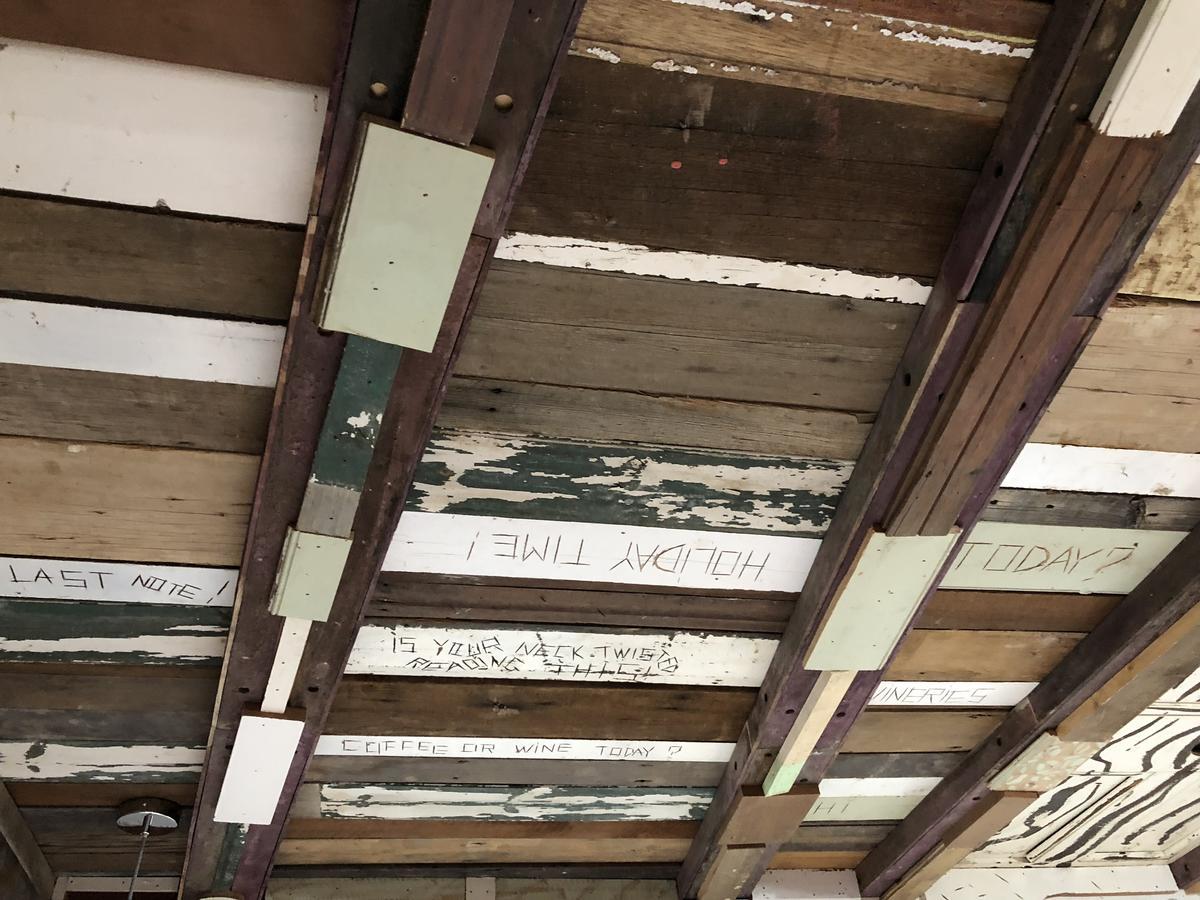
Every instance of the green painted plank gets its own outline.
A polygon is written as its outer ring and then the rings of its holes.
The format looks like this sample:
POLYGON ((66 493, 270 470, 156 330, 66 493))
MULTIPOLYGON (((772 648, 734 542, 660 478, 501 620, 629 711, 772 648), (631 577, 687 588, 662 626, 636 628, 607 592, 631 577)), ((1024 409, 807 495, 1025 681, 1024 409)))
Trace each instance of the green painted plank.
POLYGON ((0 598, 0 660, 15 662, 54 662, 171 665, 220 665, 230 620, 229 608, 150 604, 125 604, 0 598))
POLYGON ((441 430, 436 431, 417 470, 408 510, 558 521, 575 521, 713 531, 744 531, 764 533, 824 534, 851 470, 850 462, 813 459, 758 458, 680 449, 570 443, 441 430))

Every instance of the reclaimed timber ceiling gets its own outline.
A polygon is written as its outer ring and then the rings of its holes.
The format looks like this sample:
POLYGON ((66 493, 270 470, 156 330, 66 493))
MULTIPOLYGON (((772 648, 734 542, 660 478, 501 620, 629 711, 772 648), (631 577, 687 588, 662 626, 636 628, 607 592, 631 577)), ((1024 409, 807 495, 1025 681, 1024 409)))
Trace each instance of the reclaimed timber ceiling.
POLYGON ((567 896, 533 881, 563 875, 659 880, 625 896, 748 897, 764 871, 854 869, 867 897, 957 868, 1172 864, 1198 843, 1195 531, 1200 521, 1200 202, 1197 102, 1160 138, 1113 137, 1084 123, 1143 4, 1087 0, 1087 14, 1038 0, 797 3, 790 0, 589 0, 502 4, 472 25, 456 0, 114 1, 94 7, 18 0, 0 13, 0 685, 0 866, 35 897, 54 878, 129 874, 139 845, 113 825, 121 801, 152 795, 181 804, 184 828, 150 842, 141 870, 189 898, 224 892, 281 897, 326 896, 306 879, 409 875, 412 897, 462 897, 473 877, 499 877, 483 896, 567 896), (457 146, 480 145, 497 160, 438 345, 429 354, 317 330, 309 315, 357 120, 366 113, 457 146), (304 731, 270 824, 213 820, 239 724, 275 691, 304 731), (311 483, 350 492, 319 512, 356 541, 329 620, 298 625, 266 611, 286 527, 315 532, 311 483), (917 372, 915 389, 943 398, 896 423, 915 352, 966 353, 939 392, 917 372), (918 469, 936 470, 957 430, 966 430, 943 487, 922 492, 918 469), (1056 274, 1036 315, 1019 318, 1038 264, 1056 274), (893 616, 896 640, 864 660, 873 624, 893 616), (875 596, 912 581, 910 602, 894 614, 875 596), (956 289, 954 325, 937 335, 928 323, 956 289), (1055 202, 1090 214, 1067 226, 1042 208, 1055 202), (1003 759, 987 755, 997 733, 1019 744, 1003 759), (876 558, 887 579, 853 590, 876 558), (1027 342, 995 362, 1016 325, 1027 342), (1012 416, 994 411, 1012 384, 1012 416), (295 677, 278 688, 272 662, 295 677))

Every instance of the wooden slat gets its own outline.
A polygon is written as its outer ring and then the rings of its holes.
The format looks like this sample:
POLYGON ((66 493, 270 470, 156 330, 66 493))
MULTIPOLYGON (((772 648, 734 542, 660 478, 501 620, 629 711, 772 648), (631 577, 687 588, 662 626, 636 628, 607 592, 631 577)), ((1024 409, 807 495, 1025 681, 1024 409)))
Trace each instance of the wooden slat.
POLYGON ((726 688, 675 688, 666 686, 616 685, 585 685, 549 682, 500 682, 349 677, 343 681, 325 730, 332 734, 382 734, 473 735, 503 737, 523 737, 713 741, 735 740, 754 699, 754 690, 726 688), (579 709, 604 709, 605 716, 599 720, 578 715, 579 709))
POLYGON ((116 0, 101 7, 79 6, 66 0, 53 0, 31 4, 17 4, 7 12, 2 28, 5 37, 73 47, 326 86, 332 78, 335 50, 343 7, 332 0, 303 0, 298 4, 283 0, 257 0, 253 4, 230 0, 195 4, 180 0, 153 3, 146 0, 116 0))
POLYGON ((585 389, 493 380, 456 378, 451 382, 440 420, 442 426, 462 429, 583 440, 631 441, 648 444, 739 451, 769 455, 811 456, 829 459, 855 459, 871 425, 854 413, 824 410, 805 410, 701 399, 647 396, 629 392, 585 389))
POLYGON ((1001 591, 970 591, 938 590, 921 612, 915 624, 919 629, 996 630, 1015 630, 1047 632, 1089 632, 1119 603, 1119 596, 1095 594, 1024 593, 1001 591))
POLYGON ((922 753, 972 750, 1002 721, 1004 714, 1000 712, 904 711, 882 711, 869 709, 860 715, 842 745, 842 753, 922 753))
POLYGON ((1200 500, 1190 497, 1150 496, 1135 496, 1118 494, 1094 494, 1070 491, 1026 490, 1002 488, 984 509, 980 520, 1106 528, 1144 528, 1152 530, 1188 531, 1200 521, 1200 500))
POLYGON ((1040 0, 990 0, 980 3, 969 0, 854 0, 853 9, 862 12, 952 26, 966 30, 1001 36, 1008 35, 1035 40, 1043 26, 1048 12, 1048 4, 1040 0))
POLYGON ((7 261, 0 282, 3 293, 66 297, 137 306, 268 320, 287 319, 304 235, 292 228, 204 220, 169 214, 19 196, 0 196, 0 251, 7 261))
POLYGON ((840 851, 836 850, 785 850, 777 851, 770 859, 769 868, 787 870, 818 870, 822 871, 851 869, 865 857, 867 850, 840 851))
POLYGON ((315 756, 304 774, 307 782, 347 781, 360 782, 475 784, 524 784, 594 786, 681 786, 714 787, 724 769, 724 763, 616 761, 502 760, 391 758, 374 758, 315 756))
POLYGON ((0 842, 0 881, 6 885, 12 896, 12 900, 45 900, 45 897, 39 897, 16 856, 6 843, 0 842))
POLYGON ((251 454, 261 453, 272 401, 270 389, 243 385, 190 381, 23 365, 0 365, 0 434, 81 442, 103 442, 251 454))
POLYGON ((828 778, 939 778, 948 775, 964 758, 965 754, 960 752, 942 752, 920 753, 891 752, 887 753, 841 753, 830 767, 828 778))
POLYGON ((1082 634, 1038 631, 926 630, 918 628, 910 632, 900 644, 885 673, 886 679, 900 681, 1040 681, 1080 641, 1082 634))
POLYGON ((1191 453, 1200 452, 1200 366, 1193 352, 1200 332, 1200 308, 1194 303, 1163 301, 1120 302, 1108 310, 1087 349, 1073 369, 1032 437, 1041 442, 1191 453))
POLYGON ((782 596, 730 596, 725 592, 710 594, 653 593, 612 591, 585 584, 576 588, 544 583, 486 579, 474 584, 449 576, 388 572, 382 575, 367 614, 381 620, 386 618, 512 622, 537 622, 618 627, 672 628, 682 630, 776 633, 782 630, 792 604, 782 596))
MULTIPOLYGON (((590 3, 576 41, 577 53, 597 46, 619 56, 623 64, 670 64, 795 87, 997 116, 1002 112, 1024 59, 997 41, 988 55, 900 40, 890 26, 899 24, 839 9, 811 9, 765 0, 750 12, 714 5, 681 5, 666 10, 652 0, 606 1, 590 3), (801 60, 788 51, 799 43, 810 49, 801 60)), ((945 29, 925 28, 910 21, 903 24, 912 33, 943 37, 945 29)), ((963 34, 954 37, 968 45, 980 36, 963 34)))
POLYGON ((238 565, 258 464, 256 456, 128 447, 99 444, 74 444, 24 438, 2 438, 0 444, 8 476, 0 487, 0 504, 9 512, 0 528, 0 545, 13 554, 223 565, 238 565))
POLYGON ((9 785, 9 790, 17 804, 23 808, 46 807, 94 807, 111 810, 128 800, 154 796, 174 802, 184 807, 191 805, 195 795, 195 785, 182 783, 150 783, 14 782, 9 785))
POLYGON ((1179 193, 1159 222, 1123 286, 1123 290, 1128 293, 1195 301, 1200 299, 1200 255, 1197 251, 1198 211, 1200 208, 1200 167, 1193 167, 1179 193))

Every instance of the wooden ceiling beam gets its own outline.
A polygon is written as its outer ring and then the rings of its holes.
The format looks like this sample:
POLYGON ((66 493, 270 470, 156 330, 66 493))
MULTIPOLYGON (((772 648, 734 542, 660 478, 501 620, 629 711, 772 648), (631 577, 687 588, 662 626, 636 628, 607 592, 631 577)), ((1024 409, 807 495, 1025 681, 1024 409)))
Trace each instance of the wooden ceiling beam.
POLYGON ((55 886, 55 876, 27 822, 6 787, 0 782, 0 881, 5 889, 5 896, 15 900, 50 900, 55 886))
MULTIPOLYGON (((1169 136, 1152 139, 1112 137, 1081 121, 1093 109, 1139 12, 1140 4, 1103 1, 1055 6, 1013 100, 880 411, 804 587, 736 750, 678 880, 680 897, 695 898, 727 840, 728 823, 741 789, 758 783, 777 794, 798 778, 814 783, 823 777, 881 678, 881 672, 1034 428, 1041 413, 1090 337, 1100 316, 1196 157, 1200 104, 1191 103, 1169 136), (856 675, 810 753, 796 759, 779 758, 810 697, 823 684, 820 674, 854 646, 856 675), (874 635, 880 617, 854 619, 853 602, 885 560, 892 575, 901 561, 911 582, 896 632, 874 635), (907 571, 918 556, 924 560, 920 570, 907 571)), ((756 866, 739 859, 742 876, 728 897, 748 896, 776 847, 768 847, 756 866)))
POLYGON ((1195 894, 1200 892, 1200 845, 1171 864, 1171 871, 1180 889, 1186 893, 1195 894))
POLYGON ((332 706, 334 695, 438 410, 478 291, 540 128, 583 0, 531 0, 514 12, 510 2, 479 7, 468 0, 432 0, 430 4, 360 0, 344 35, 342 64, 333 87, 298 288, 289 323, 269 435, 251 519, 213 733, 198 796, 181 894, 186 899, 229 890, 244 898, 262 897, 289 809, 332 706), (322 265, 343 180, 349 176, 359 120, 365 114, 411 124, 422 133, 450 143, 472 143, 494 154, 492 173, 432 352, 375 353, 378 343, 319 330, 312 321, 322 265), (339 376, 355 359, 368 361, 391 391, 380 397, 382 420, 372 448, 352 462, 361 492, 329 516, 339 529, 353 523, 353 539, 328 619, 311 623, 287 704, 303 717, 303 727, 271 824, 224 826, 213 819, 243 711, 254 710, 264 699, 286 620, 267 609, 285 539, 300 519, 313 516, 309 474, 322 464, 327 411, 343 386, 339 376))
MULTIPOLYGON (((994 800, 998 792, 1013 785, 1047 791, 1072 772, 1080 760, 1088 757, 1165 691, 1177 685, 1194 669, 1200 646, 1200 529, 1196 529, 1132 592, 1020 703, 1011 710, 988 738, 971 753, 863 860, 857 871, 864 896, 878 896, 920 868, 930 851, 994 800)), ((988 831, 973 830, 974 843, 962 853, 970 852, 1008 822, 1011 816, 988 831)))

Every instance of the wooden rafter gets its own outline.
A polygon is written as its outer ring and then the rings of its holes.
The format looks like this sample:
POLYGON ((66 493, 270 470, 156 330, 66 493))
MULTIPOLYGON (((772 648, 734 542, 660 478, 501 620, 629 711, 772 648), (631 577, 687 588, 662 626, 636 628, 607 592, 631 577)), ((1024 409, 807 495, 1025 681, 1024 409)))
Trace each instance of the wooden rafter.
POLYGON ((575 0, 535 0, 509 16, 510 4, 490 4, 486 16, 472 2, 433 0, 426 18, 423 5, 361 0, 357 6, 340 75, 335 81, 298 289, 285 343, 280 380, 243 563, 239 598, 184 873, 183 897, 197 897, 211 890, 232 890, 248 898, 262 895, 289 808, 330 710, 334 694, 442 398, 462 333, 540 127, 582 3, 575 0), (284 619, 269 614, 267 604, 287 529, 298 521, 321 433, 347 338, 317 330, 311 319, 321 259, 360 116, 365 113, 413 124, 421 132, 447 141, 472 142, 494 152, 495 165, 433 352, 404 351, 387 377, 395 376, 353 521, 354 542, 327 622, 314 623, 296 676, 290 706, 304 710, 304 728, 272 825, 226 828, 212 819, 242 709, 263 698, 284 619))
POLYGON ((54 888, 55 876, 27 823, 6 787, 0 782, 0 882, 5 887, 6 895, 23 900, 49 900, 54 888))
MULTIPOLYGON (((1138 13, 1137 3, 1057 4, 1016 90, 1007 115, 880 412, 811 571, 742 737, 679 878, 680 897, 696 897, 729 838, 728 823, 736 814, 742 789, 769 776, 768 790, 784 789, 796 778, 820 781, 881 678, 881 669, 859 672, 811 754, 791 763, 789 776, 781 780, 775 758, 819 683, 819 673, 805 665, 827 634, 830 611, 853 590, 853 575, 869 562, 872 538, 911 542, 969 532, 1092 332, 1151 230, 1184 178, 1196 154, 1197 104, 1192 102, 1169 137, 1153 140, 1110 137, 1079 121, 1093 107, 1138 13)), ((742 876, 730 897, 747 895, 779 845, 766 843, 755 866, 739 860, 742 876)), ((939 581, 932 570, 911 602, 917 612, 939 581)))
MULTIPOLYGON (((1044 733, 1052 732, 1057 743, 1091 745, 1109 740, 1162 692, 1174 686, 1194 669, 1200 642, 1200 568, 1195 564, 1200 547, 1200 530, 1196 530, 1131 593, 1036 687, 1029 697, 1012 709, 998 727, 865 858, 857 870, 864 894, 872 896, 887 890, 910 870, 935 846, 996 795, 990 785, 1044 733)), ((979 832, 970 846, 960 846, 962 858, 991 834, 979 832)), ((1053 786, 1057 774, 1051 766, 1047 787, 1053 786)), ((1008 822, 994 822, 993 832, 1008 822)), ((1061 777, 1074 770, 1070 765, 1061 777)))

